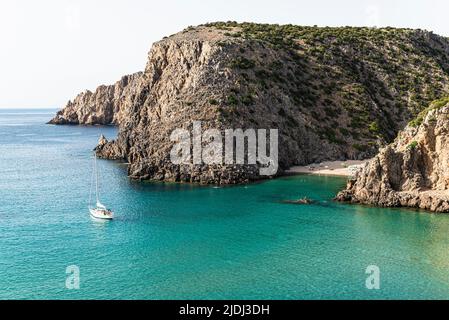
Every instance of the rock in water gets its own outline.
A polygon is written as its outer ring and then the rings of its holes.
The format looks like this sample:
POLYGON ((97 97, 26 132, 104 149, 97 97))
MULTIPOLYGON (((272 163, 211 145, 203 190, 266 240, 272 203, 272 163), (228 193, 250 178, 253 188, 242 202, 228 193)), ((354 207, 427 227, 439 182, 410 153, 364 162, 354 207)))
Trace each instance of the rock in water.
POLYGON ((101 135, 99 139, 97 147, 102 147, 108 143, 108 141, 105 137, 104 135, 101 135))
POLYGON ((94 150, 96 153, 100 158, 104 158, 112 160, 116 160, 123 159, 124 157, 121 150, 119 148, 117 144, 113 142, 109 142, 104 136, 105 135, 101 135, 99 139, 98 144, 94 150))
POLYGON ((281 202, 288 204, 293 204, 306 205, 313 204, 314 202, 313 200, 306 197, 301 198, 296 200, 285 200, 281 202))
POLYGON ((379 154, 358 173, 355 179, 349 181, 346 189, 337 195, 336 200, 357 203, 371 204, 379 206, 392 207, 407 207, 418 208, 438 212, 449 212, 449 99, 443 99, 432 104, 429 108, 425 110, 400 133, 394 143, 381 150, 379 154))

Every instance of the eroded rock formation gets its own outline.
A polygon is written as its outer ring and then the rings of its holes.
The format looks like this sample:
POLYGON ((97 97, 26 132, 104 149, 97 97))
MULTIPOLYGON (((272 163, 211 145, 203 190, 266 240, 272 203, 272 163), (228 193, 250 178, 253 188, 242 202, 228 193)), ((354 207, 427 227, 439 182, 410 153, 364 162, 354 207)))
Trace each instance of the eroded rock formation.
POLYGON ((357 174, 356 178, 348 182, 347 189, 339 193, 336 200, 390 207, 408 207, 424 209, 436 212, 449 212, 449 103, 441 108, 441 102, 449 102, 449 100, 441 100, 438 105, 433 105, 419 116, 419 121, 415 121, 400 133, 394 143, 386 147, 357 174))
POLYGON ((91 125, 96 124, 107 125, 111 124, 118 125, 127 117, 134 96, 138 90, 139 82, 143 73, 139 72, 134 74, 125 76, 113 85, 108 86, 104 85, 97 88, 95 92, 87 91, 79 94, 74 100, 67 103, 66 107, 59 111, 53 119, 49 121, 49 124, 78 124, 91 125))

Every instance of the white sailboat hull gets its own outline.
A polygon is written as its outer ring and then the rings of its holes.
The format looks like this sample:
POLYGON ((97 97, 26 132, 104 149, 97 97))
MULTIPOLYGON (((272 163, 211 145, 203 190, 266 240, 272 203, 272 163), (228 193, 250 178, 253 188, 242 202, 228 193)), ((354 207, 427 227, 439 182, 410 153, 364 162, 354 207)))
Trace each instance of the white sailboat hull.
POLYGON ((111 220, 113 219, 113 212, 109 210, 102 209, 96 208, 89 208, 89 209, 91 216, 98 219, 111 220))

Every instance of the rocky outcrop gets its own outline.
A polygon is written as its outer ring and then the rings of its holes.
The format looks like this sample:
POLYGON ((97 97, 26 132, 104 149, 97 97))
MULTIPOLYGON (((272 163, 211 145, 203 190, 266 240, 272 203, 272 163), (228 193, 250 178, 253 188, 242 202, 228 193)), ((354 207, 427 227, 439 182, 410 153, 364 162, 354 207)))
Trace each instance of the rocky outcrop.
POLYGON ((194 121, 202 121, 202 131, 209 129, 279 129, 279 172, 293 165, 301 165, 328 160, 360 159, 370 157, 377 153, 378 148, 394 138, 421 105, 446 92, 449 79, 449 40, 428 32, 408 29, 326 28, 230 23, 211 24, 189 28, 154 44, 148 56, 148 62, 144 72, 118 88, 100 87, 95 94, 82 94, 58 114, 53 123, 105 124, 110 123, 119 124, 119 134, 116 140, 102 143, 97 149, 98 155, 105 158, 122 159, 128 163, 129 175, 133 178, 208 183, 237 183, 263 178, 259 173, 260 163, 253 165, 194 164, 174 164, 170 159, 170 151, 175 143, 169 139, 174 129, 191 129, 194 121))
POLYGON ((432 104, 430 108, 426 110, 404 130, 399 134, 395 142, 385 148, 357 174, 355 178, 349 181, 346 189, 338 194, 336 199, 340 201, 369 204, 387 207, 407 207, 418 208, 438 212, 449 212, 449 98, 432 104))
POLYGON ((113 85, 108 86, 104 85, 97 88, 94 93, 88 90, 78 95, 73 101, 69 101, 64 109, 60 110, 53 119, 49 121, 49 124, 74 124, 95 125, 93 124, 108 125, 110 124, 119 125, 124 118, 128 117, 128 113, 133 97, 138 89, 139 83, 142 73, 140 72, 134 74, 125 76, 113 85))
POLYGON ((98 144, 95 149, 94 151, 102 157, 105 158, 112 160, 119 160, 124 158, 124 155, 122 151, 117 144, 113 142, 109 142, 102 134, 99 139, 98 144))

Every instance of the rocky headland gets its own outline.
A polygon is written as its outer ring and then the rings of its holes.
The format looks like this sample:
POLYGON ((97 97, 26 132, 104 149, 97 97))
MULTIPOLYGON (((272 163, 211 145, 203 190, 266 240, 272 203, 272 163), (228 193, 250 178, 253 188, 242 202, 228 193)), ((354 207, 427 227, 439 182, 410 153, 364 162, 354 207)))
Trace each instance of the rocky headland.
POLYGON ((134 74, 124 76, 113 85, 106 86, 106 85, 99 86, 94 92, 87 90, 76 97, 73 101, 69 101, 63 109, 57 112, 56 116, 48 122, 54 124, 63 125, 67 124, 78 125, 93 125, 97 124, 102 125, 119 125, 125 118, 130 117, 128 113, 132 104, 133 97, 138 90, 139 81, 143 74, 139 72, 134 74))
POLYGON ((258 128, 279 130, 279 172, 295 165, 303 165, 329 160, 363 159, 374 156, 380 148, 393 140, 399 131, 429 103, 448 92, 449 74, 449 39, 421 30, 385 28, 326 28, 227 22, 192 27, 155 43, 148 54, 148 61, 144 71, 124 78, 113 86, 101 86, 96 91, 83 93, 61 110, 51 122, 55 124, 115 124, 119 126, 118 138, 112 141, 102 139, 96 149, 99 156, 110 159, 120 159, 127 162, 129 174, 132 178, 222 184, 238 183, 264 178, 259 173, 260 164, 252 165, 175 165, 170 160, 170 151, 173 145, 169 135, 177 128, 191 129, 193 121, 202 121, 202 129, 258 128))
POLYGON ((449 212, 449 99, 443 99, 433 103, 429 108, 425 110, 400 133, 394 142, 386 147, 357 174, 355 178, 349 181, 346 190, 339 193, 336 199, 340 201, 369 204, 386 207, 407 207, 423 209, 438 212, 449 212))

